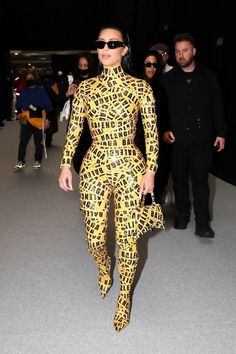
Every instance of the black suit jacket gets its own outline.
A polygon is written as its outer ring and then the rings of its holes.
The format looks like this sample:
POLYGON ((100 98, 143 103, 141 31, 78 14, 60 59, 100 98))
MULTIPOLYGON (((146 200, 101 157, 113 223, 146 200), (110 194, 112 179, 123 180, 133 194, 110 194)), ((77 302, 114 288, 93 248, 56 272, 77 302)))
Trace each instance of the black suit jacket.
POLYGON ((220 87, 215 74, 212 70, 206 68, 197 63, 195 69, 192 73, 185 73, 178 65, 162 76, 162 84, 166 93, 168 103, 169 119, 164 122, 163 131, 171 131, 175 134, 176 141, 212 141, 217 136, 225 137, 226 133, 226 125, 224 117, 222 97, 220 87))

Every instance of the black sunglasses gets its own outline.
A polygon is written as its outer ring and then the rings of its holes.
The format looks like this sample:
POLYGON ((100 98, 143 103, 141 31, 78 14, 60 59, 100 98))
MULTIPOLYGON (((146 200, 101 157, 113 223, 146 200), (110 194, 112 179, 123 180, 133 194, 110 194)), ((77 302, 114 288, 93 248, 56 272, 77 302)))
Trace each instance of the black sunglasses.
POLYGON ((116 49, 121 47, 125 47, 125 44, 123 42, 119 41, 113 41, 113 40, 106 42, 101 40, 97 40, 95 43, 96 48, 99 49, 103 49, 107 43, 108 48, 111 49, 116 49))
POLYGON ((159 67, 158 66, 158 65, 159 64, 150 62, 146 62, 145 61, 144 66, 150 68, 152 66, 155 68, 159 67))

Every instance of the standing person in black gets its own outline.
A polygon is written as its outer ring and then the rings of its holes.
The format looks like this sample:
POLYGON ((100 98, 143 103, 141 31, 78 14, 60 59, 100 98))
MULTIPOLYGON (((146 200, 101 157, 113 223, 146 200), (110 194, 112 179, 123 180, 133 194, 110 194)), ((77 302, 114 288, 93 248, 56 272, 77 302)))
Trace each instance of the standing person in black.
POLYGON ((219 151, 224 150, 226 129, 224 118, 222 98, 219 84, 213 71, 210 70, 195 62, 195 58, 196 50, 194 38, 188 33, 182 33, 174 37, 175 56, 177 64, 174 68, 162 77, 162 82, 168 98, 169 122, 165 129, 163 137, 166 142, 172 145, 172 175, 174 184, 175 200, 178 216, 175 225, 175 229, 186 229, 190 219, 191 207, 189 195, 189 174, 191 178, 193 197, 193 204, 195 216, 196 226, 195 234, 201 237, 214 237, 215 234, 210 225, 209 204, 209 196, 208 175, 211 169, 214 147, 219 151))
MULTIPOLYGON (((76 56, 75 67, 73 71, 73 82, 69 85, 67 81, 67 87, 64 87, 64 103, 69 97, 71 101, 71 108, 72 106, 72 102, 74 95, 79 83, 96 75, 97 71, 94 58, 92 54, 88 52, 82 52, 76 56)), ((73 157, 73 166, 76 172, 79 174, 80 167, 84 156, 91 144, 92 140, 87 121, 86 119, 85 121, 82 134, 80 140, 73 157)))
MULTIPOLYGON (((157 117, 158 120, 159 140, 158 171, 156 172, 155 177, 155 182, 154 193, 156 202, 160 203, 164 203, 165 190, 167 186, 169 177, 170 165, 170 145, 163 141, 162 136, 163 135, 162 126, 167 118, 168 112, 167 107, 166 96, 160 81, 163 74, 163 70, 165 65, 161 55, 155 50, 148 50, 144 56, 142 72, 142 78, 149 83, 153 90, 155 101, 157 117)), ((136 139, 136 144, 140 149, 146 157, 145 146, 144 132, 140 115, 139 115, 137 124, 136 139)))
POLYGON ((51 101, 53 107, 52 111, 51 111, 47 113, 47 117, 49 121, 49 127, 45 130, 46 140, 45 142, 47 147, 50 147, 53 139, 53 134, 57 133, 58 131, 58 121, 59 99, 59 89, 58 85, 56 81, 53 77, 53 72, 49 69, 45 69, 41 80, 41 84, 45 89, 51 101))

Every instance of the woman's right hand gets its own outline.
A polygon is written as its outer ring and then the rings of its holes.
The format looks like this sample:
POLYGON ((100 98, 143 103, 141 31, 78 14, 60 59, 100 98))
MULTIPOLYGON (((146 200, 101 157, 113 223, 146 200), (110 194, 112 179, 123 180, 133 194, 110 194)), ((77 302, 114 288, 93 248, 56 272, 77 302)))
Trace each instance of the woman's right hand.
POLYGON ((62 167, 62 170, 59 177, 59 184, 60 188, 64 190, 65 191, 71 191, 73 190, 72 181, 72 175, 71 170, 69 166, 66 166, 62 167))
POLYGON ((66 93, 66 97, 68 97, 73 96, 77 88, 77 85, 73 84, 71 84, 71 86, 70 84, 66 93))

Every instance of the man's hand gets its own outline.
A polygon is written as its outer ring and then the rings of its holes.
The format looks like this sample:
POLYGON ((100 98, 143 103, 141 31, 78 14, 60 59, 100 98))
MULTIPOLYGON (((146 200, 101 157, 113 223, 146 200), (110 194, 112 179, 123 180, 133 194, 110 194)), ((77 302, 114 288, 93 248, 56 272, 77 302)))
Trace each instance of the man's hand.
POLYGON ((170 144, 174 142, 175 141, 175 137, 172 131, 168 131, 163 134, 163 139, 166 143, 170 144))
POLYGON ((214 144, 215 147, 217 147, 217 152, 218 152, 224 149, 225 145, 225 138, 221 137, 216 137, 214 144))

